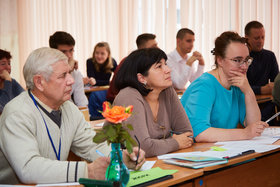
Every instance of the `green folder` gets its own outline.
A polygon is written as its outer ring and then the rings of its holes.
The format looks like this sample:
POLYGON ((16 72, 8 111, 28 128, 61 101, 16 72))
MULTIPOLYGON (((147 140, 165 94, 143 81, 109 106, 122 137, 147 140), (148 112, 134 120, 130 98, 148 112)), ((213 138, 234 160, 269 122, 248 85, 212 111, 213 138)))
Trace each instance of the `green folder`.
POLYGON ((129 187, 132 186, 136 186, 140 185, 145 186, 165 180, 172 178, 174 177, 171 175, 175 173, 179 170, 164 170, 158 167, 143 171, 135 171, 130 173, 130 178, 129 182, 127 186, 129 187))
POLYGON ((85 178, 80 178, 79 181, 79 183, 84 185, 86 187, 107 187, 120 186, 116 184, 113 183, 115 182, 103 180, 97 180, 85 178))
MULTIPOLYGON (((133 186, 145 186, 160 182, 166 180, 173 178, 172 174, 177 172, 179 170, 164 170, 158 167, 143 171, 136 171, 130 172, 130 177, 129 182, 127 185, 128 187, 133 186)), ((84 185, 87 187, 109 187, 118 186, 120 185, 115 182, 108 181, 102 180, 96 180, 84 178, 79 178, 79 183, 84 185)))

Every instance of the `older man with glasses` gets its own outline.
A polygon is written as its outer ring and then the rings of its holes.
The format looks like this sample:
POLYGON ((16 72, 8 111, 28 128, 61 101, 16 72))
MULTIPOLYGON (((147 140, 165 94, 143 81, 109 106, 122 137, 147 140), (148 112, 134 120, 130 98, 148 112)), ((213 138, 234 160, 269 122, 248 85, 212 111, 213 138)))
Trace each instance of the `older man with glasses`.
MULTIPOLYGON (((24 76, 28 90, 8 103, 5 107, 0 119, 0 184, 12 184, 25 183, 29 184, 46 183, 72 182, 77 181, 81 178, 105 179, 105 173, 110 161, 110 157, 100 157, 96 152, 97 149, 107 156, 110 150, 106 144, 98 144, 93 143, 92 139, 95 133, 90 127, 77 107, 70 100, 72 87, 74 80, 71 75, 67 57, 59 50, 48 48, 39 48, 31 53, 26 62, 23 69, 24 76), (70 150, 89 162, 81 161, 77 162, 75 161, 66 161, 70 150)), ((144 152, 136 147, 130 156, 126 150, 123 154, 126 167, 139 169, 144 162, 144 152), (136 155, 139 155, 136 166, 136 155)))

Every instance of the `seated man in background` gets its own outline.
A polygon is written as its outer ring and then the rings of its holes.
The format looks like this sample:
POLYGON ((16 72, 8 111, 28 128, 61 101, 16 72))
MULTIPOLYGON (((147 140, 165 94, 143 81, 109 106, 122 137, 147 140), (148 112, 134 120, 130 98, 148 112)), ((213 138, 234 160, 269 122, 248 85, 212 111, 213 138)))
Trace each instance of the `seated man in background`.
MULTIPOLYGON (((69 182, 77 181, 81 178, 92 178, 101 180, 105 180, 105 173, 110 161, 110 157, 100 157, 96 152, 97 149, 107 156, 111 149, 105 144, 95 144, 92 140, 95 133, 85 120, 82 114, 74 104, 69 101, 72 87, 74 81, 71 75, 67 57, 58 50, 44 47, 36 50, 31 53, 26 62, 23 69, 24 76, 28 90, 7 104, 0 118, 0 184, 18 184, 19 182, 31 184, 69 182), (70 149, 77 155, 88 161, 68 162, 67 159, 70 149)), ((138 153, 138 148, 134 148, 133 152, 130 156, 127 151, 123 151, 124 161, 127 167, 139 169, 144 162, 144 153, 142 150, 138 153), (139 164, 135 164, 136 154, 139 154, 139 164)))
POLYGON ((280 106, 280 73, 279 73, 274 80, 274 87, 272 91, 273 101, 279 108, 280 106))
POLYGON ((247 38, 250 45, 250 55, 253 59, 253 61, 247 72, 248 80, 253 90, 256 95, 265 94, 271 94, 272 92, 275 77, 276 77, 279 72, 278 64, 275 55, 272 51, 267 50, 263 48, 264 44, 265 36, 265 30, 263 26, 260 22, 256 21, 251 21, 246 25, 245 30, 245 37, 247 38))
MULTIPOLYGON (((136 44, 138 49, 149 48, 157 48, 158 46, 157 47, 156 35, 148 33, 144 33, 140 35, 139 35, 136 40, 136 44)), ((122 65, 123 61, 124 63, 125 58, 123 58, 123 59, 119 64, 114 72, 113 78, 112 79, 110 83, 110 86, 107 93, 106 100, 112 103, 113 103, 114 100, 116 96, 119 92, 119 91, 115 86, 115 78, 117 73, 122 65)))
MULTIPOLYGON (((250 21, 245 27, 245 36, 247 39, 250 46, 250 55, 253 59, 252 63, 247 72, 247 77, 250 84, 253 90, 256 95, 265 94, 272 94, 272 90, 274 85, 274 80, 279 72, 278 64, 274 52, 264 49, 263 49, 265 37, 265 30, 263 26, 260 22, 256 21, 250 21)), ((274 105, 271 101, 260 104, 259 106, 261 110, 262 116, 262 120, 264 121, 266 120, 275 113, 274 105)), ((274 121, 270 121, 270 125, 273 125, 274 121)))
POLYGON ((12 79, 10 75, 11 71, 11 67, 10 60, 12 57, 10 53, 10 52, 0 49, 0 116, 2 112, 5 105, 11 100, 18 95, 24 90, 21 86, 16 80, 12 79))
POLYGON ((49 46, 52 48, 57 49, 64 53, 68 58, 68 61, 72 68, 71 70, 71 74, 75 81, 73 85, 72 84, 71 98, 74 103, 79 107, 87 107, 88 103, 88 100, 85 94, 84 90, 84 86, 83 77, 80 71, 75 68, 75 64, 77 63, 73 58, 73 57, 75 42, 74 38, 68 33, 61 31, 56 31, 49 39, 49 46))
POLYGON ((170 53, 168 55, 167 63, 170 68, 172 69, 171 76, 174 88, 179 89, 186 89, 188 81, 192 82, 202 74, 204 70, 204 60, 202 56, 199 52, 195 51, 193 52, 192 56, 187 55, 192 51, 195 39, 195 35, 193 31, 184 27, 177 32, 176 41, 176 49, 170 53), (195 70, 194 63, 198 59, 198 63, 197 70, 195 70))

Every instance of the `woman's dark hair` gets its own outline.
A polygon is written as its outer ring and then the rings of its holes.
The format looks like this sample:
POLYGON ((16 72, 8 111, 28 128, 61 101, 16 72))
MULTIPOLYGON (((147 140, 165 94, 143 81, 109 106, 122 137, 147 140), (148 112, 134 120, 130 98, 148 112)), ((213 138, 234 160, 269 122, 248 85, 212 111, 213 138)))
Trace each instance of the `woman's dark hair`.
POLYGON ((163 59, 167 60, 167 56, 166 56, 165 52, 158 48, 147 48, 145 49, 140 49, 132 52, 124 61, 121 67, 116 76, 115 85, 118 90, 120 90, 126 87, 132 87, 136 89, 144 96, 148 95, 148 93, 153 90, 147 88, 144 84, 139 82, 137 76, 138 73, 142 74, 143 76, 147 76, 149 70, 153 64, 158 63, 163 59))
POLYGON ((7 51, 0 49, 0 60, 6 58, 8 60, 10 60, 12 57, 9 51, 7 51))
POLYGON ((249 49, 249 46, 247 42, 247 39, 243 37, 241 37, 238 33, 230 31, 225 31, 227 32, 223 32, 220 36, 216 38, 215 43, 215 47, 211 52, 214 56, 215 54, 215 64, 218 68, 217 57, 220 57, 225 58, 226 54, 226 50, 229 44, 230 44, 233 42, 241 43, 246 44, 249 49))

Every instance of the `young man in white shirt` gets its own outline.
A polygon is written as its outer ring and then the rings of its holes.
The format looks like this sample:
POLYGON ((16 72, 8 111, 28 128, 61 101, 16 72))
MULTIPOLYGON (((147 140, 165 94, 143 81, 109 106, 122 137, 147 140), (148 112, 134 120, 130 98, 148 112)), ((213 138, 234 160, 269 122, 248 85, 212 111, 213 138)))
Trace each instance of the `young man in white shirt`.
POLYGON ((195 35, 193 31, 184 27, 177 32, 176 41, 176 49, 170 53, 168 54, 168 58, 167 62, 168 66, 172 69, 171 73, 171 77, 173 84, 174 88, 179 89, 186 89, 188 81, 192 82, 202 74, 204 70, 204 60, 202 56, 198 51, 194 51, 192 55, 192 56, 187 55, 192 51, 195 39, 195 35), (195 71, 194 63, 197 59, 198 61, 198 65, 196 70, 195 71))
POLYGON ((63 31, 58 31, 54 33, 54 34, 50 36, 49 41, 49 47, 57 49, 64 53, 68 58, 68 63, 72 66, 72 70, 71 74, 74 79, 75 83, 72 85, 71 100, 79 107, 87 107, 88 105, 88 100, 85 94, 84 90, 84 86, 83 77, 80 71, 75 68, 76 65, 77 67, 77 61, 74 60, 73 57, 75 42, 74 38, 68 33, 63 31))

